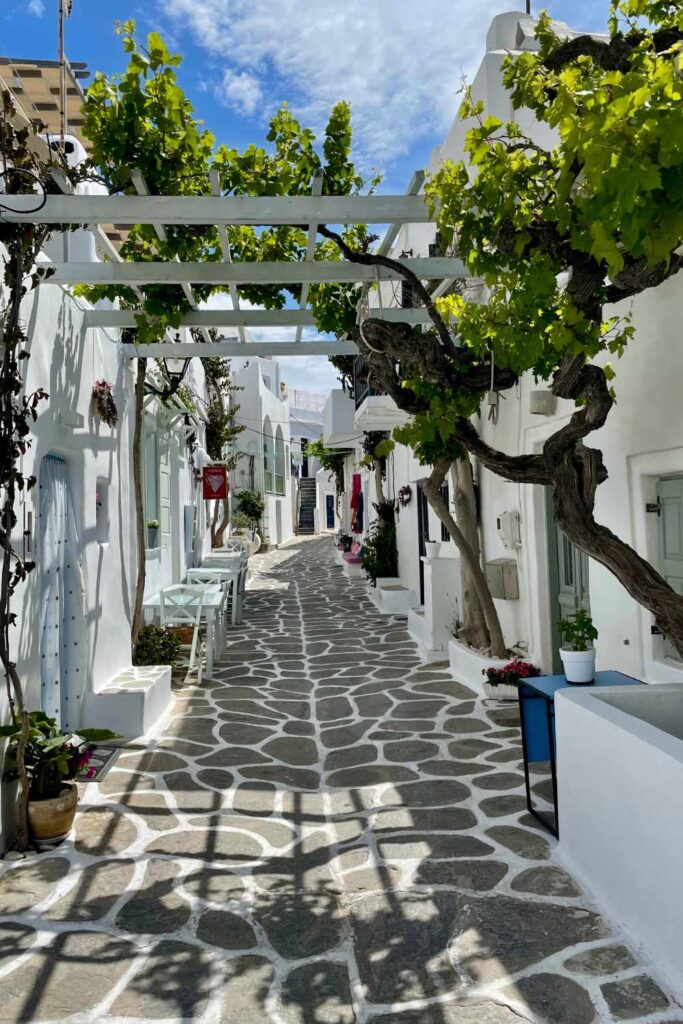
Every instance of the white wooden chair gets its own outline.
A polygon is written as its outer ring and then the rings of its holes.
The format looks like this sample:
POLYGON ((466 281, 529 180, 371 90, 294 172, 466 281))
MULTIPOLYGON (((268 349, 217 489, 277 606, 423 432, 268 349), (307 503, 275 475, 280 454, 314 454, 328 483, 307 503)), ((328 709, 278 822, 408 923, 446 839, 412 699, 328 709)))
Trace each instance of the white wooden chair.
POLYGON ((241 568, 238 578, 231 589, 231 599, 232 603, 231 610, 231 617, 233 625, 242 623, 242 614, 245 597, 246 584, 248 568, 245 562, 241 568))
POLYGON ((160 622, 163 627, 192 629, 192 639, 190 644, 181 642, 181 648, 190 649, 189 670, 193 669, 196 661, 198 665, 197 683, 201 683, 202 661, 200 645, 200 630, 204 593, 203 585, 179 584, 162 589, 160 593, 160 622))

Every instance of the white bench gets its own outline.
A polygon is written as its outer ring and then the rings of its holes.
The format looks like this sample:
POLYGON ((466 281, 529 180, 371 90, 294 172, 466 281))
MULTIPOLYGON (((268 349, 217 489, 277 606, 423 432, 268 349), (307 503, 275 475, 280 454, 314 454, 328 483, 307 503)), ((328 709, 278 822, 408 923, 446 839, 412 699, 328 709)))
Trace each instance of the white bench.
POLYGON ((127 738, 134 738, 145 735, 167 713, 171 700, 171 666, 132 666, 121 671, 98 692, 87 694, 84 720, 89 727, 108 728, 127 738))

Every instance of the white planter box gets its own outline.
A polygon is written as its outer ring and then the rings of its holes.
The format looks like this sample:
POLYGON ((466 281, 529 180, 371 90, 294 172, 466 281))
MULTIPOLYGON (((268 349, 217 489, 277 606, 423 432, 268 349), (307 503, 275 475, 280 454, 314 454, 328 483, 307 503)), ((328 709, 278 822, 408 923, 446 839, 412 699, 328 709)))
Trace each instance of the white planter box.
POLYGON ((681 851, 683 847, 683 815, 680 808, 683 789, 683 683, 594 689, 570 687, 557 692, 556 710, 560 854, 569 868, 581 879, 613 921, 623 927, 636 947, 642 947, 680 1000, 683 996, 683 886, 681 882, 681 851))
POLYGON ((484 685, 487 679, 483 674, 483 670, 489 667, 503 668, 512 658, 496 659, 468 647, 455 639, 451 639, 449 643, 449 660, 451 672, 456 680, 472 688, 481 696, 485 696, 484 685))
POLYGON ((518 687, 510 684, 501 684, 494 686, 485 681, 483 687, 486 698, 498 700, 518 701, 518 687))

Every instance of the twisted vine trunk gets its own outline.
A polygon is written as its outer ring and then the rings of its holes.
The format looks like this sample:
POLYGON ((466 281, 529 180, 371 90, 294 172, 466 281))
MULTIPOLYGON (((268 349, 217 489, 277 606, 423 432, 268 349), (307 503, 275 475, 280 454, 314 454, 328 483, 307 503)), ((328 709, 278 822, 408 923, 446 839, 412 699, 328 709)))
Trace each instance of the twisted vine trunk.
POLYGON ((2 361, 0 371, 0 428, 10 464, 3 466, 3 496, 0 522, 2 539, 2 569, 0 583, 0 660, 6 677, 8 701, 13 718, 22 727, 17 744, 16 762, 20 790, 16 828, 13 847, 21 852, 27 848, 29 839, 28 818, 29 781, 25 764, 25 754, 29 731, 29 719, 20 678, 11 657, 10 628, 12 624, 11 601, 15 585, 12 565, 15 555, 12 546, 12 533, 16 520, 16 471, 14 459, 20 454, 17 442, 17 417, 15 388, 20 379, 17 352, 17 345, 20 337, 19 318, 24 270, 24 247, 19 243, 16 254, 10 259, 10 277, 13 282, 5 317, 0 322, 0 343, 2 347, 2 361))
POLYGON ((145 384, 147 364, 147 358, 138 358, 137 363, 135 390, 133 453, 133 468, 137 561, 137 569, 134 608, 131 629, 131 647, 134 656, 142 621, 142 613, 146 575, 145 552, 146 551, 142 472, 142 442, 145 384))
POLYGON ((430 505, 447 530, 460 553, 462 561, 471 578, 473 587, 480 603, 490 640, 491 655, 496 658, 505 658, 507 652, 502 630, 495 605, 478 558, 449 511, 441 493, 443 482, 450 466, 450 458, 443 458, 436 462, 429 477, 424 484, 424 492, 430 505))
MULTIPOLYGON (((451 475, 456 522, 470 547, 478 563, 481 564, 481 554, 477 508, 471 463, 467 458, 451 464, 451 475)), ((461 559, 462 615, 462 625, 458 636, 468 645, 477 648, 484 648, 489 645, 490 639, 485 616, 472 575, 465 561, 461 559)))

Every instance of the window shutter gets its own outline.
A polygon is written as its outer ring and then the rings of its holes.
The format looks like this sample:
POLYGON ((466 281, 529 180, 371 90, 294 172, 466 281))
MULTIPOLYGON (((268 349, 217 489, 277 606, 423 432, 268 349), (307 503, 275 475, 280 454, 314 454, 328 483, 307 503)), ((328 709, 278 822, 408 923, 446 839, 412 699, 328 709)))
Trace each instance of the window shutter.
POLYGON ((170 461, 169 438, 168 433, 159 433, 158 438, 159 478, 159 514, 161 541, 163 547, 170 546, 171 537, 170 490, 170 461))

